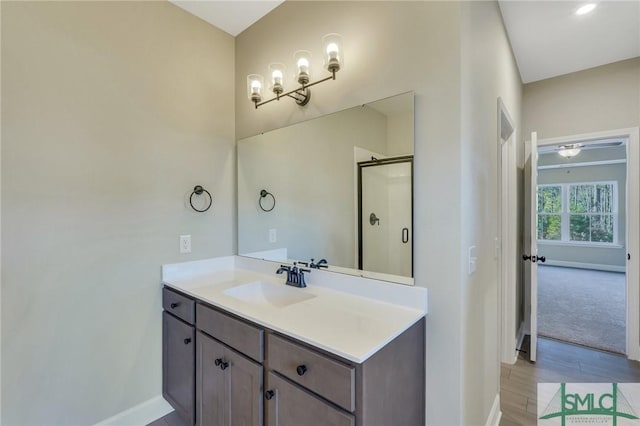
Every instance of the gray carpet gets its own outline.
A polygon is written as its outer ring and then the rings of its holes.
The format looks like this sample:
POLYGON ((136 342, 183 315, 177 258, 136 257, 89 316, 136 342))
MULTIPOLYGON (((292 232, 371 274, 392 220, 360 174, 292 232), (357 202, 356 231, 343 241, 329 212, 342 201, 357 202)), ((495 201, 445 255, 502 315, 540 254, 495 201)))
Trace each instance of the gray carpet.
POLYGON ((605 350, 621 353, 625 352, 625 273, 600 271, 538 265, 538 334, 544 336, 605 350))

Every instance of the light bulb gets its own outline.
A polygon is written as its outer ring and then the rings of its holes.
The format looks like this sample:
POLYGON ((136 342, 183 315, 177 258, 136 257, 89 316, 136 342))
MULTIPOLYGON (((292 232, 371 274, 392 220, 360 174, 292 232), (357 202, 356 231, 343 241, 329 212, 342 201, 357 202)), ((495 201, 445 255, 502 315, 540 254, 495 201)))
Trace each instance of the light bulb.
POLYGON ((310 80, 311 67, 310 66, 311 58, 311 54, 307 51, 301 50, 295 52, 294 56, 294 60, 296 65, 296 78, 297 82, 303 85, 308 84, 310 80))
POLYGON ((330 59, 337 59, 339 49, 337 44, 335 43, 329 43, 326 48, 326 52, 329 56, 330 59))
POLYGON ((272 76, 273 84, 276 85, 281 85, 283 80, 283 74, 281 70, 275 70, 272 72, 272 76))
POLYGON ((297 64, 298 69, 300 73, 308 73, 309 63, 308 59, 303 57, 302 57, 298 59, 297 64))
POLYGON ((252 94, 260 94, 261 86, 262 86, 259 80, 253 80, 251 83, 252 94))
POLYGON ((324 36, 322 40, 323 49, 325 53, 324 58, 324 66, 329 72, 333 73, 335 79, 335 73, 341 69, 343 60, 342 41, 342 36, 336 33, 332 33, 324 36))
POLYGON ((262 97, 261 92, 264 85, 264 80, 262 76, 258 74, 251 74, 247 76, 247 93, 248 97, 252 102, 256 103, 257 108, 257 103, 261 101, 262 97))

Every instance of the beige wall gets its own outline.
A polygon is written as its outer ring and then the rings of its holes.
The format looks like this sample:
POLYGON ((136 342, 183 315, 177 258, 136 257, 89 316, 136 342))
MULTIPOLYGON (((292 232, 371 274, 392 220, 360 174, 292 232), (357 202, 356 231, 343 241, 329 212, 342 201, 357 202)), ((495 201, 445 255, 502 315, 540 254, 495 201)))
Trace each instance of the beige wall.
POLYGON ((502 99, 515 125, 517 152, 522 153, 521 130, 521 106, 522 86, 518 70, 503 25, 497 2, 474 1, 462 3, 462 98, 461 129, 462 161, 460 172, 462 176, 461 191, 461 251, 459 256, 462 281, 462 377, 464 408, 462 424, 469 425, 485 424, 493 402, 499 391, 499 384, 498 283, 495 242, 498 231, 498 199, 498 96, 502 99), (476 246, 477 268, 473 275, 468 275, 468 251, 469 246, 476 246))
POLYGON ((49 425, 93 424, 161 393, 161 317, 160 264, 235 253, 235 144, 233 108, 234 38, 165 2, 2 2, 2 386, 2 424, 49 425), (214 196, 213 208, 205 214, 194 213, 184 201, 195 184, 203 184, 214 196), (178 255, 178 235, 192 234, 193 254, 178 255))
POLYGON ((640 58, 623 61, 524 85, 523 105, 526 135, 537 130, 539 139, 640 126, 640 58))
POLYGON ((480 424, 485 422, 498 391, 498 334, 496 266, 493 254, 497 212, 497 97, 502 97, 520 132, 521 84, 496 2, 472 2, 463 4, 422 2, 418 3, 349 3, 338 6, 334 3, 286 3, 238 37, 236 48, 237 134, 251 134, 405 90, 416 91, 416 161, 415 192, 416 284, 430 288, 430 300, 427 333, 427 418, 429 424, 480 424), (276 58, 283 60, 295 49, 316 44, 323 33, 337 31, 345 35, 346 66, 332 85, 316 88, 311 106, 305 110, 284 103, 255 111, 246 99, 244 83, 240 78, 276 58), (480 255, 477 273, 467 278, 466 248, 475 244, 480 255), (313 15, 315 24, 304 21, 289 24, 288 17, 313 15))

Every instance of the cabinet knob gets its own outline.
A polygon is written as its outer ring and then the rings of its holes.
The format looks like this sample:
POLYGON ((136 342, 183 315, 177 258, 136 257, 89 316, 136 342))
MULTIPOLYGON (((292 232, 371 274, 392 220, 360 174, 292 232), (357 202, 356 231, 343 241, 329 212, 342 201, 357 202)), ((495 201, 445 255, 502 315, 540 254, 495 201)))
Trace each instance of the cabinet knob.
POLYGON ((296 369, 297 373, 299 376, 303 376, 306 372, 307 371, 307 367, 304 365, 299 365, 296 369))
POLYGON ((220 366, 222 363, 222 359, 220 358, 216 359, 215 359, 214 363, 216 366, 220 366))
POLYGON ((272 390, 267 390, 265 393, 265 399, 270 400, 272 399, 275 394, 276 393, 272 390))
POLYGON ((192 339, 190 338, 186 338, 185 337, 184 342, 185 345, 190 343, 192 339))
POLYGON ((220 365, 221 370, 224 370, 228 368, 229 364, 228 362, 222 362, 220 365))
POLYGON ((173 303, 172 304, 171 302, 170 307, 173 309, 177 308, 180 304, 181 303, 175 302, 173 303))

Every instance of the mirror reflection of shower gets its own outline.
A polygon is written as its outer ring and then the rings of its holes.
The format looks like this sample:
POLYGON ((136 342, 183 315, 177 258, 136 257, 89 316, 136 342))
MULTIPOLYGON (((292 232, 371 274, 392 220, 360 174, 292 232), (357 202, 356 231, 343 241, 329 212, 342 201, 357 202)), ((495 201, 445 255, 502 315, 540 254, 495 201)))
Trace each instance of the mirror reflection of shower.
POLYGON ((413 276, 412 254, 413 250, 412 232, 413 224, 412 208, 413 164, 413 155, 400 157, 377 159, 358 163, 358 200, 359 208, 358 239, 359 269, 395 275, 413 276))

